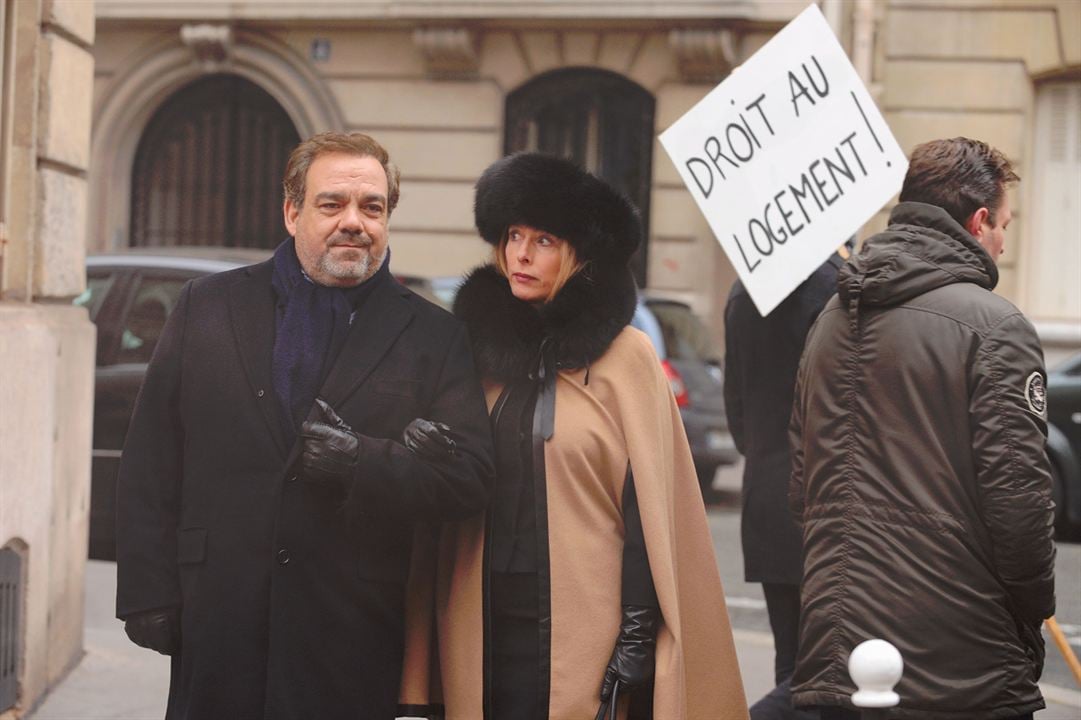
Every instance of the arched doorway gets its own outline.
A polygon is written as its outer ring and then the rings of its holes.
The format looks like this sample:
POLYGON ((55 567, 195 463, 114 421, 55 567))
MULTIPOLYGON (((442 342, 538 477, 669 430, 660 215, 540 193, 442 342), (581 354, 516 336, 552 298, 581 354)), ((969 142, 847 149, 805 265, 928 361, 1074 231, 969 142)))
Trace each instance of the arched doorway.
POLYGON ((272 248, 285 237, 281 213, 281 178, 288 155, 300 139, 288 115, 272 96, 252 82, 235 74, 207 75, 179 89, 153 114, 138 144, 132 171, 131 215, 129 244, 134 247, 190 245, 210 245, 272 248))
MULTIPOLYGON (((533 79, 511 93, 506 101, 506 120, 505 153, 530 150, 566 157, 606 180, 626 195, 639 209, 648 236, 655 100, 649 92, 629 79, 610 71, 588 68, 570 68, 550 72, 533 79)), ((647 237, 631 262, 640 287, 646 285, 647 237)))

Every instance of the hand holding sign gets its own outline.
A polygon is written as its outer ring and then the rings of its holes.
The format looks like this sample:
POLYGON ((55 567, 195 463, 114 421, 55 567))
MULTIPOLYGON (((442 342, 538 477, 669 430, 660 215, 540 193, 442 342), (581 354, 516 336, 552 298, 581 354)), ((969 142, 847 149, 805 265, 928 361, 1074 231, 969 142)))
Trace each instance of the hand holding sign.
POLYGON ((904 156, 818 7, 812 4, 743 65, 659 137, 762 315, 766 315, 897 192, 908 165, 904 156))

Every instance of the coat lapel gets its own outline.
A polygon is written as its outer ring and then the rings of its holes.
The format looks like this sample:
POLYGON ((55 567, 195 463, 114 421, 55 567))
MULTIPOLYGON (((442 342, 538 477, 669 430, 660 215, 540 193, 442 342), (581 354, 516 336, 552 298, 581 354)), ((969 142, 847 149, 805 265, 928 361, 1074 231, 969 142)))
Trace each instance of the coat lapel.
POLYGON ((406 298, 410 292, 393 279, 389 278, 373 289, 372 294, 358 311, 341 350, 321 388, 320 395, 333 407, 338 407, 369 375, 412 319, 413 311, 406 298))
POLYGON ((230 310, 233 327, 243 365, 253 392, 257 396, 262 412, 274 441, 283 457, 288 453, 279 406, 273 387, 272 372, 272 361, 275 332, 275 298, 271 282, 272 260, 248 268, 247 275, 230 287, 230 310))

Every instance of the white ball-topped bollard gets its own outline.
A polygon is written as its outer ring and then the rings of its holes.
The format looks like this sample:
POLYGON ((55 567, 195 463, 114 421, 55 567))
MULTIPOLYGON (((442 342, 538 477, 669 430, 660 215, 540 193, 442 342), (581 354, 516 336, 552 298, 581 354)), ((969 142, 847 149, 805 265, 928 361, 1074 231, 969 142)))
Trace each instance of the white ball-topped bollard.
POLYGON ((861 643, 854 649, 849 657, 848 666, 849 673, 858 690, 851 697, 854 706, 862 708, 886 708, 898 705, 900 698, 893 688, 901 678, 903 670, 903 663, 900 653, 894 645, 882 639, 870 639, 861 643))

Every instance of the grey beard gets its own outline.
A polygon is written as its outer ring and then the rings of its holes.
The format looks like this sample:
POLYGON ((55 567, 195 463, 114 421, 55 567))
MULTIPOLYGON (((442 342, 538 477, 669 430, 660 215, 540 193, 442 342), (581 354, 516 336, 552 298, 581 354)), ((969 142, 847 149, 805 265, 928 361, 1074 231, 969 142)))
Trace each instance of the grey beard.
POLYGON ((362 260, 349 262, 335 261, 329 253, 323 254, 319 261, 319 269, 328 276, 340 279, 355 279, 362 282, 372 276, 382 265, 386 255, 386 249, 380 256, 372 256, 369 244, 369 252, 362 260))

